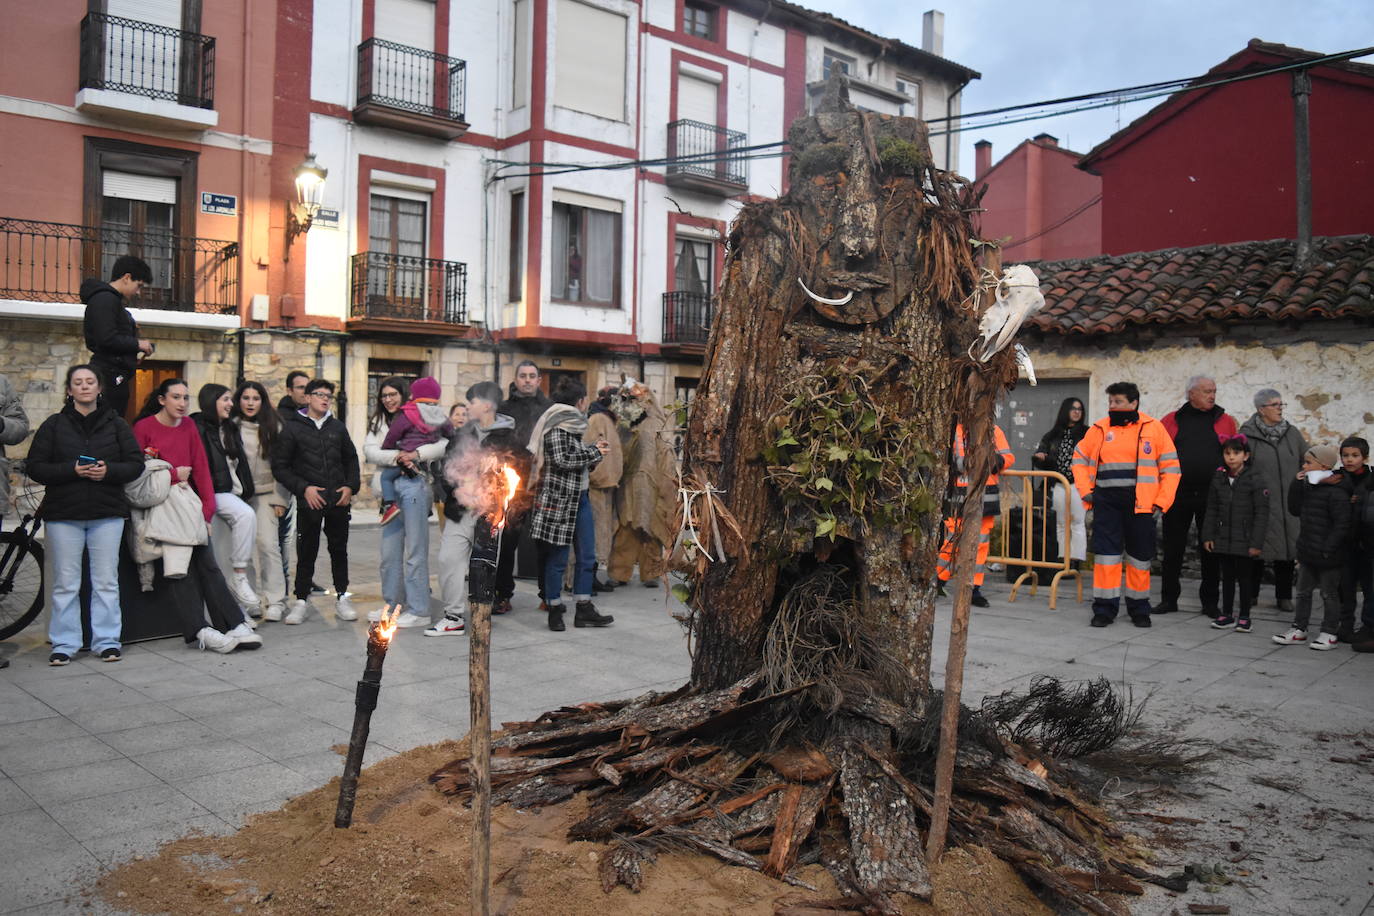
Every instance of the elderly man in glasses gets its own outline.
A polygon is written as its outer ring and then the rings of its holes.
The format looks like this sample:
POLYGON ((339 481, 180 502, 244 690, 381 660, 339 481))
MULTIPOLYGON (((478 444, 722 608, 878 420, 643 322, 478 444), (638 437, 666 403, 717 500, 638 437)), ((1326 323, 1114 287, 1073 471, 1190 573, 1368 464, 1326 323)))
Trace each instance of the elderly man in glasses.
POLYGON ((1252 468, 1261 483, 1271 493, 1270 508, 1262 554, 1256 561, 1255 582, 1258 590, 1264 563, 1272 563, 1277 605, 1281 611, 1291 612, 1299 521, 1297 516, 1288 514, 1285 498, 1272 498, 1287 493, 1289 484, 1296 476, 1309 446, 1301 432, 1284 418, 1284 401, 1279 391, 1265 387, 1254 395, 1255 414, 1241 426, 1241 432, 1248 437, 1252 450, 1252 468))
POLYGON ((318 553, 321 528, 327 541, 336 596, 336 617, 347 622, 358 618, 348 592, 349 579, 347 549, 352 499, 360 485, 360 467, 356 449, 344 424, 331 411, 336 386, 325 379, 312 379, 306 386, 306 410, 288 415, 272 453, 273 477, 296 496, 298 517, 297 554, 294 596, 283 623, 301 624, 310 611, 311 580, 318 553))

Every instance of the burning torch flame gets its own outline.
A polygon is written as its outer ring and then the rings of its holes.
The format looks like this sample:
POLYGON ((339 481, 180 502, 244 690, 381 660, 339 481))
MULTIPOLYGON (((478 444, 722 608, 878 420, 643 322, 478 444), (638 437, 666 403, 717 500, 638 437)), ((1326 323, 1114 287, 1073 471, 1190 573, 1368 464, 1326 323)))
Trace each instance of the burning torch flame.
POLYGON ((508 507, 519 488, 521 482, 521 478, 514 468, 509 465, 505 465, 500 469, 504 479, 504 494, 501 502, 500 511, 495 526, 498 530, 504 527, 508 507))
POLYGON ((378 638, 384 643, 389 642, 398 628, 398 618, 402 607, 398 603, 394 609, 383 609, 380 617, 375 625, 378 638))

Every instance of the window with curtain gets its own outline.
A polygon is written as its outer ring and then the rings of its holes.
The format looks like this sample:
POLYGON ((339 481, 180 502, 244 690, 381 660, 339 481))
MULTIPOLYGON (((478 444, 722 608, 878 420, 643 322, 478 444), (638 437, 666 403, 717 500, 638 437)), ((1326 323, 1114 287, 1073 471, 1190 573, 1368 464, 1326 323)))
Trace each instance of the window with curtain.
POLYGON ((102 175, 100 279, 108 279, 115 260, 124 254, 142 258, 151 268, 154 280, 141 294, 146 303, 162 308, 172 303, 174 296, 176 205, 178 201, 178 181, 172 178, 106 170, 102 175))
POLYGON ((698 239, 678 238, 676 242, 675 267, 675 291, 709 294, 712 288, 711 277, 711 244, 707 241, 698 239))
POLYGON ((368 297, 387 300, 400 306, 410 306, 422 311, 425 296, 427 205, 425 201, 373 193, 370 197, 369 228, 368 297))
POLYGON ((551 296, 557 300, 592 305, 617 306, 619 302, 620 274, 619 256, 621 223, 620 213, 556 202, 553 206, 551 296))

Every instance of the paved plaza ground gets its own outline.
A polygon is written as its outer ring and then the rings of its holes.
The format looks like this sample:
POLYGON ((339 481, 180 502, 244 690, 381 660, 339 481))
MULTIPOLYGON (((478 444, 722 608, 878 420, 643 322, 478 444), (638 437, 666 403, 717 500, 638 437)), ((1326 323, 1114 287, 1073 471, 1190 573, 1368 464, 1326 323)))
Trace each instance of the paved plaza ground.
MULTIPOLYGON (((264 648, 225 656, 188 650, 178 638, 131 645, 118 665, 83 656, 65 669, 47 668, 46 616, 0 647, 11 666, 0 672, 0 913, 52 914, 114 911, 79 895, 103 870, 189 831, 233 831, 252 813, 266 811, 339 775, 343 759, 331 748, 347 741, 353 717, 353 687, 361 671, 366 624, 336 622, 328 598, 314 602, 323 611, 299 626, 263 625, 264 648)), ((1008 601, 1008 586, 990 581, 991 609, 976 611, 971 625, 966 701, 1023 685, 1039 673, 1072 680, 1105 677, 1150 698, 1146 720, 1152 728, 1208 737, 1224 747, 1210 774, 1172 788, 1145 780, 1089 786, 1114 806, 1199 819, 1202 824, 1166 827, 1147 817, 1132 824, 1155 848, 1166 871, 1194 862, 1224 862, 1239 880, 1211 895, 1198 890, 1174 899, 1158 889, 1132 904, 1133 912, 1166 915, 1190 901, 1229 903, 1233 913, 1374 914, 1374 763, 1359 756, 1374 750, 1374 656, 1276 647, 1268 639, 1283 624, 1271 601, 1259 606, 1252 635, 1212 630, 1194 607, 1138 630, 1124 620, 1104 630, 1087 627, 1088 611, 1068 589, 1052 612, 1044 591, 1008 601)), ((494 622, 492 669, 494 719, 527 719, 556 706, 678 687, 688 675, 687 643, 666 593, 632 584, 598 601, 617 620, 613 628, 547 631, 530 582, 520 582, 515 612, 494 622)), ((414 629, 401 631, 389 653, 379 708, 374 716, 368 762, 467 731, 466 637, 426 638, 414 629)), ((364 611, 378 604, 376 527, 353 531, 354 590, 364 611)), ((945 601, 937 625, 937 670, 942 669, 949 608, 945 601)))

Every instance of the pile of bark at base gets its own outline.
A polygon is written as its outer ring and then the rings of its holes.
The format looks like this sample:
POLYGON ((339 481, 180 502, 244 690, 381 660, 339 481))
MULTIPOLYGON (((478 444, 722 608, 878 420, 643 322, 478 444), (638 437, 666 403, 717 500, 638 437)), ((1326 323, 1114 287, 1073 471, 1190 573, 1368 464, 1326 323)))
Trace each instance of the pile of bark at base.
MULTIPOLYGON (((470 811, 462 802, 442 796, 427 781, 437 767, 466 752, 465 743, 447 742, 407 752, 379 763, 362 773, 352 829, 333 828, 338 780, 289 802, 280 810, 255 816, 238 833, 216 837, 191 836, 166 845, 155 855, 125 865, 101 879, 97 892, 119 910, 142 913, 287 914, 460 914, 468 912, 470 811)), ((661 852, 640 894, 618 886, 609 895, 602 891, 599 865, 605 844, 567 841, 568 827, 587 815, 587 803, 582 796, 531 812, 501 806, 492 813, 492 913, 572 916, 616 914, 819 915, 841 913, 838 890, 823 866, 806 866, 798 873, 816 892, 786 885, 753 871, 700 854, 661 852)), ((1009 866, 981 848, 951 850, 932 874, 933 894, 931 904, 904 897, 904 914, 1050 914, 1009 866)))

